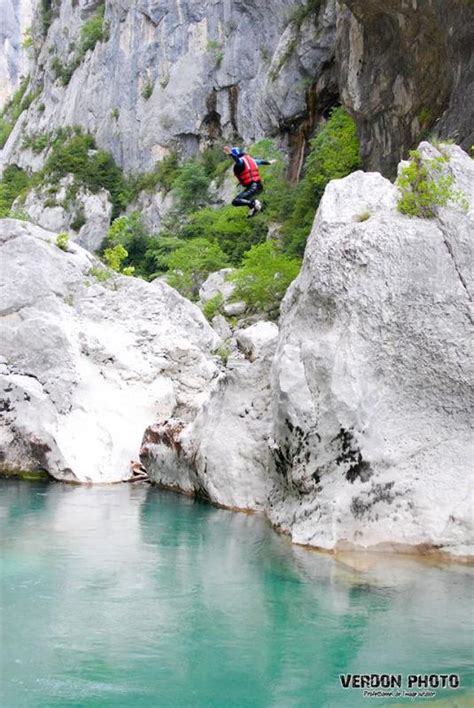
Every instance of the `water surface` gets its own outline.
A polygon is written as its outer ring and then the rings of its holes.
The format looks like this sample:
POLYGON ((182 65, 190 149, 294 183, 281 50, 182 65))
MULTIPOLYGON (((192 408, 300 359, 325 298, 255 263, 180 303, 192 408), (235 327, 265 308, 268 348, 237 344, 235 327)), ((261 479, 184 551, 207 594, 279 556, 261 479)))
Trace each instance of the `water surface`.
MULTIPOLYGON (((394 557, 362 556, 341 561, 294 546, 271 530, 263 518, 224 511, 148 487, 115 486, 93 488, 0 480, 1 583, 0 588, 0 704, 2 708, 78 706, 313 706, 410 705, 409 699, 364 699, 360 691, 340 688, 339 673, 458 673, 462 687, 456 692, 437 691, 435 705, 472 705, 472 568, 430 564, 394 557)), ((415 702, 431 706, 431 701, 420 699, 415 702)))

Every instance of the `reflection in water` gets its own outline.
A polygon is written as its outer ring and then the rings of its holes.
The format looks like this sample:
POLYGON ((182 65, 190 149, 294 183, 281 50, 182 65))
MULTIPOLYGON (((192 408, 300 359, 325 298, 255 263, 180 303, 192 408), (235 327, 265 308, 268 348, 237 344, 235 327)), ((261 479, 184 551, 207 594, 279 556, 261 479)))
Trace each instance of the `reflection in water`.
POLYGON ((462 688, 457 697, 467 694, 469 678, 468 668, 472 657, 471 570, 459 566, 439 567, 401 558, 357 555, 338 560, 290 545, 287 539, 274 533, 259 515, 235 514, 146 487, 115 486, 90 488, 3 481, 0 486, 1 590, 0 704, 8 708, 46 706, 352 706, 366 704, 358 691, 345 692, 339 687, 338 673, 461 673, 462 688))

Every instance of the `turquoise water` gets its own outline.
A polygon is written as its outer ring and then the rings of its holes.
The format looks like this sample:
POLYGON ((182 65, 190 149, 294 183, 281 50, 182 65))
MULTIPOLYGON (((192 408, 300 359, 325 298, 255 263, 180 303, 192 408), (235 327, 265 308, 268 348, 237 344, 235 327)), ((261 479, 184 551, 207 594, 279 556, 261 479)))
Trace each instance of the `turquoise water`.
MULTIPOLYGON (((457 701, 435 705, 469 705, 472 687, 472 571, 459 566, 444 567, 393 557, 362 556, 341 561, 296 547, 270 529, 262 518, 223 511, 147 487, 122 486, 91 488, 0 480, 1 583, 0 588, 0 705, 4 708, 67 706, 309 706, 410 705, 410 699, 364 699, 360 690, 342 690, 338 673, 459 673, 462 685, 458 691, 437 691, 436 700, 448 696, 457 701)), ((425 698, 415 702, 432 705, 425 698)))

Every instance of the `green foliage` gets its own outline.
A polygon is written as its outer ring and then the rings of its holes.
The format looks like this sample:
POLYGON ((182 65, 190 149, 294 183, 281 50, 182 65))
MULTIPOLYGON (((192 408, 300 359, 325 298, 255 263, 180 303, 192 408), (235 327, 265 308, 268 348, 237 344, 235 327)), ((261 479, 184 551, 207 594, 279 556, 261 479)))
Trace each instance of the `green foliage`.
POLYGON ((224 53, 221 45, 219 41, 214 40, 210 40, 207 44, 207 50, 213 54, 216 64, 219 68, 222 62, 224 57, 224 53))
POLYGON ((219 356, 223 365, 226 366, 231 353, 231 350, 229 345, 224 343, 216 350, 216 354, 219 356))
MULTIPOLYGON (((51 66, 56 78, 60 81, 63 86, 68 85, 74 72, 79 67, 88 50, 93 50, 97 43, 108 40, 109 32, 108 24, 104 21, 105 5, 100 4, 93 15, 87 20, 81 26, 79 47, 70 62, 65 61, 56 56, 52 59, 51 66)), ((71 44, 70 49, 75 47, 71 44)))
POLYGON ((12 124, 4 119, 3 116, 0 116, 0 148, 3 148, 13 128, 12 124))
POLYGON ((33 41, 31 33, 31 27, 28 27, 23 34, 22 47, 23 49, 28 50, 32 48, 33 46, 33 41))
POLYGON ((120 272, 124 261, 128 255, 127 250, 120 244, 116 245, 116 246, 105 249, 104 254, 104 260, 107 266, 112 270, 116 272, 120 272))
POLYGON ((271 241, 266 242, 253 247, 244 255, 242 266, 240 269, 229 275, 229 280, 235 283, 236 287, 233 299, 245 301, 250 310, 267 312, 271 315, 275 313, 289 285, 299 272, 300 266, 300 260, 286 255, 271 241))
POLYGON ((46 133, 34 133, 29 135, 25 135, 22 141, 22 147, 26 149, 29 148, 36 154, 43 152, 50 144, 50 136, 46 133))
POLYGON ((0 149, 4 146, 19 117, 24 110, 27 110, 33 101, 39 94, 41 89, 28 92, 29 82, 29 75, 20 83, 19 87, 15 92, 5 106, 0 116, 0 149))
POLYGON ((66 232, 62 232, 57 235, 56 240, 56 246, 62 250, 67 252, 69 245, 69 236, 66 232))
POLYGON ((105 189, 110 193, 113 206, 113 218, 115 218, 126 205, 126 183, 122 172, 108 152, 103 150, 96 150, 95 142, 92 136, 78 129, 58 131, 52 141, 52 148, 42 171, 37 175, 37 180, 48 181, 54 185, 59 183, 60 179, 69 174, 74 175, 74 183, 69 195, 73 200, 80 186, 87 188, 93 193, 97 193, 101 188, 105 189))
POLYGON ((450 201, 457 203, 465 209, 468 205, 464 195, 453 187, 454 179, 451 175, 447 175, 443 169, 444 165, 449 159, 445 157, 438 157, 431 159, 423 158, 418 151, 410 151, 410 163, 403 168, 396 183, 402 193, 397 205, 400 212, 406 215, 425 218, 431 218, 435 216, 437 207, 444 206, 450 201))
POLYGON ((113 275, 112 271, 109 270, 104 267, 100 266, 95 266, 90 268, 87 274, 88 275, 95 278, 98 282, 102 283, 107 281, 111 279, 113 275))
POLYGON ((311 149, 305 164, 304 175, 294 192, 292 211, 283 226, 284 245, 287 252, 293 255, 302 255, 307 237, 311 229, 315 213, 325 189, 330 180, 344 177, 360 167, 359 143, 354 122, 350 116, 341 108, 335 108, 328 119, 315 138, 311 142, 311 149))
POLYGON ((152 243, 152 239, 148 233, 144 225, 138 212, 134 212, 131 214, 119 217, 113 221, 108 231, 107 238, 107 245, 113 247, 120 245, 126 252, 123 265, 127 268, 136 267, 137 273, 141 275, 149 275, 154 271, 155 267, 153 259, 147 258, 147 251, 152 243))
POLYGON ((104 20, 105 4, 101 4, 90 18, 83 23, 80 34, 80 47, 81 59, 89 49, 93 50, 97 43, 108 39, 108 27, 104 20))
POLYGON ((30 178, 24 170, 14 165, 8 165, 4 170, 3 175, 0 181, 0 218, 10 216, 11 207, 16 198, 24 194, 28 189, 30 182, 30 178))
POLYGON ((56 79, 60 81, 63 86, 67 86, 69 83, 75 70, 76 70, 79 65, 81 60, 76 56, 69 63, 61 60, 57 57, 53 57, 51 64, 51 68, 54 73, 56 79))
POLYGON ((184 243, 171 253, 167 260, 168 270, 167 280, 169 284, 190 299, 195 299, 198 295, 200 286, 211 272, 218 270, 227 266, 228 262, 225 255, 218 245, 203 238, 196 238, 184 243))
POLYGON ((79 232, 82 227, 86 223, 86 219, 84 209, 80 207, 76 212, 75 216, 70 225, 70 226, 74 231, 79 232))
POLYGON ((142 97, 146 100, 148 100, 151 96, 153 92, 153 83, 149 80, 147 80, 143 86, 141 92, 142 97))
POLYGON ((172 189, 178 200, 179 207, 185 214, 194 211, 209 202, 209 179, 203 166, 196 160, 189 160, 181 168, 178 175, 174 181, 172 189))
POLYGON ((136 175, 128 178, 126 186, 127 200, 129 202, 134 201, 142 191, 151 192, 158 188, 163 189, 166 193, 170 191, 176 178, 179 174, 180 168, 177 152, 173 151, 166 156, 159 162, 156 163, 155 168, 152 172, 136 175))
POLYGON ((111 117, 115 120, 117 121, 119 118, 119 112, 118 108, 115 108, 111 110, 111 117))
POLYGON ((269 73, 269 77, 271 81, 275 81, 278 77, 283 67, 288 61, 294 52, 296 48, 298 41, 298 35, 295 33, 288 42, 284 52, 280 56, 276 64, 269 73))
POLYGON ((203 308, 203 312, 207 319, 211 321, 213 317, 219 313, 222 306, 224 302, 224 298, 222 294, 218 293, 205 303, 203 308))
POLYGON ((203 167, 210 181, 216 180, 218 183, 222 182, 226 172, 230 166, 228 158, 223 154, 221 142, 209 146, 201 153, 199 160, 203 167))
POLYGON ((360 167, 361 163, 359 152, 360 148, 354 121, 345 111, 342 107, 334 109, 325 125, 311 143, 312 149, 306 164, 306 173, 317 191, 321 194, 331 179, 341 178, 360 167))
POLYGON ((182 226, 181 233, 182 239, 203 238, 218 243, 232 265, 239 265, 244 253, 253 245, 259 243, 265 239, 266 233, 265 223, 247 219, 245 210, 236 208, 229 205, 219 209, 205 208, 191 214, 188 221, 182 226))
POLYGON ((45 36, 48 31, 52 21, 52 14, 53 16, 52 7, 52 0, 41 0, 40 8, 40 12, 43 28, 43 32, 45 36))
POLYGON ((31 219, 29 215, 25 210, 19 209, 11 209, 8 215, 9 218, 19 220, 26 221, 30 221, 31 219))
POLYGON ((290 22, 294 24, 299 31, 303 23, 306 19, 312 15, 316 16, 319 12, 321 4, 321 0, 306 0, 305 5, 298 6, 293 9, 290 15, 290 22))

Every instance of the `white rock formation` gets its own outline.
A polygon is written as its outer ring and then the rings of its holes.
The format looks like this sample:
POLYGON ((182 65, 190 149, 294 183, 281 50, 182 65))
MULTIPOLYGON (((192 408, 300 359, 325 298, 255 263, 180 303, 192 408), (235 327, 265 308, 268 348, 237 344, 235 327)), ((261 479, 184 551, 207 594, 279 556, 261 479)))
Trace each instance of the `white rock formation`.
MULTIPOLYGON (((289 532, 295 542, 332 549, 350 546, 383 548, 434 547, 457 555, 472 554, 472 431, 469 412, 472 402, 470 291, 473 277, 467 266, 472 260, 474 162, 455 146, 442 148, 451 158, 447 166, 472 202, 468 213, 453 205, 439 210, 439 217, 433 220, 405 217, 396 210, 397 188, 379 175, 358 172, 329 184, 320 205, 299 278, 291 285, 283 304, 279 344, 273 368, 274 467, 275 483, 269 501, 269 515, 274 524, 289 532)), ((423 143, 420 149, 426 154, 441 155, 436 149, 423 143)))
POLYGON ((209 353, 220 341, 199 310, 163 282, 146 283, 138 279, 115 276, 101 284, 88 272, 98 264, 90 254, 73 244, 68 252, 61 251, 54 243, 54 235, 28 223, 5 219, 0 222, 1 273, 0 310, 0 406, 2 426, 0 430, 0 469, 45 469, 56 478, 84 482, 112 482, 128 477, 130 459, 137 459, 144 430, 149 424, 178 414, 184 419, 195 414, 206 398, 209 383, 216 373, 216 366, 209 353))
POLYGON ((19 85, 21 79, 27 76, 31 63, 31 49, 24 46, 25 40, 32 23, 33 9, 35 4, 35 0, 0 0, 0 15, 1 19, 0 30, 0 111, 19 85))
POLYGON ((228 275, 233 272, 233 268, 225 268, 218 271, 211 273, 201 286, 199 292, 200 301, 204 304, 218 295, 222 296, 225 302, 231 298, 235 290, 235 285, 226 279, 228 275))
POLYGON ((215 382, 210 395, 193 422, 189 426, 180 420, 174 419, 161 426, 152 426, 145 435, 141 458, 153 480, 166 486, 201 495, 217 504, 237 509, 261 509, 265 506, 269 482, 267 473, 270 397, 269 374, 277 339, 278 330, 275 324, 261 322, 239 333, 242 340, 245 336, 252 351, 251 360, 235 353, 230 353, 226 368, 215 382))
POLYGON ((112 211, 112 205, 109 193, 103 189, 94 194, 82 186, 75 190, 75 196, 70 204, 68 197, 68 189, 73 183, 73 177, 69 175, 61 180, 58 190, 54 198, 47 196, 49 184, 29 191, 24 199, 16 199, 12 206, 13 213, 17 210, 25 212, 33 223, 47 230, 56 232, 67 231, 71 239, 84 248, 92 252, 99 249, 107 234, 111 219, 112 211), (78 230, 72 230, 80 214, 82 222, 78 230))

